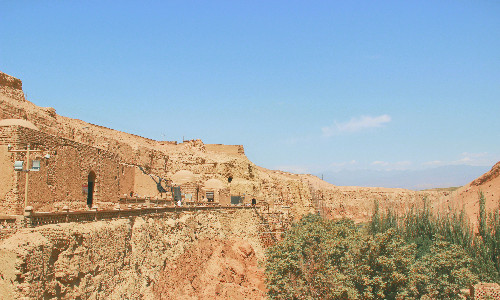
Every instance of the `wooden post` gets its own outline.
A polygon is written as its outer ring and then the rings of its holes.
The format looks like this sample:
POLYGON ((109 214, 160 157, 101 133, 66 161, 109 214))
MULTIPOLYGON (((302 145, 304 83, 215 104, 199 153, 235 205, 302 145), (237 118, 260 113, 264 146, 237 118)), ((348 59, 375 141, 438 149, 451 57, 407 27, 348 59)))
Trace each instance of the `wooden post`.
POLYGON ((26 153, 26 170, 22 170, 26 172, 25 189, 24 206, 25 210, 28 206, 28 192, 29 176, 30 168, 29 170, 30 158, 30 153, 33 152, 40 152, 43 150, 38 150, 32 149, 30 148, 30 144, 28 144, 26 150, 11 150, 10 148, 10 144, 9 147, 8 152, 21 152, 26 153))
POLYGON ((33 226, 33 222, 32 218, 33 214, 33 208, 31 206, 27 206, 24 211, 25 223, 25 227, 29 227, 28 228, 33 226))
POLYGON ((29 172, 30 154, 30 144, 28 144, 26 153, 26 173, 25 192, 25 196, 24 207, 26 208, 28 205, 28 192, 29 176, 29 172))

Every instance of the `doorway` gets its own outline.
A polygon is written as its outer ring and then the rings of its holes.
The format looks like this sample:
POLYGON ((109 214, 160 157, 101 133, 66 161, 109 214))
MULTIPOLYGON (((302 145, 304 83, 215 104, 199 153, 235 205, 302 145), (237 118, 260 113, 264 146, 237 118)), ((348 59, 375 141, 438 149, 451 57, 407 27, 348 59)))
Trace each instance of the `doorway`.
POLYGON ((96 175, 94 171, 91 171, 88 176, 88 187, 87 202, 87 206, 90 208, 92 208, 93 202, 94 191, 96 175))

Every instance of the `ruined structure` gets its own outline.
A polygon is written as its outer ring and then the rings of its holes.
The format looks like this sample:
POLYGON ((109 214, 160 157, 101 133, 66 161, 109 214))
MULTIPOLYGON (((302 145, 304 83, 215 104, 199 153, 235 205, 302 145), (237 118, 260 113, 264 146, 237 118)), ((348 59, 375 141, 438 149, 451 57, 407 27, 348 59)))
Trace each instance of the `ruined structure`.
POLYGON ((24 173, 13 171, 13 163, 24 158, 20 153, 8 153, 7 144, 17 149, 26 149, 28 144, 41 150, 34 158, 40 160, 40 171, 31 173, 29 181, 29 204, 37 211, 57 211, 66 206, 72 210, 80 210, 95 206, 101 209, 111 208, 130 196, 142 198, 174 199, 172 186, 179 187, 177 191, 184 201, 227 204, 242 202, 241 204, 265 203, 279 210, 283 205, 295 219, 304 213, 313 212, 321 205, 331 217, 351 217, 360 221, 367 220, 373 206, 373 200, 378 199, 382 209, 386 206, 405 208, 426 196, 431 202, 447 196, 445 192, 418 192, 399 189, 340 187, 327 183, 312 175, 300 175, 279 171, 268 170, 257 166, 247 159, 242 145, 204 144, 200 139, 180 142, 170 141, 157 141, 58 115, 53 108, 38 107, 25 99, 20 80, 0 72, 0 123, 0 155, 0 164, 2 180, 0 186, 0 214, 22 214, 23 204, 24 173), (313 205, 313 194, 317 198, 313 205))
POLYGON ((13 171, 14 162, 27 160, 24 153, 9 153, 8 144, 14 149, 26 149, 28 145, 41 151, 33 154, 30 159, 40 161, 40 171, 30 172, 28 198, 28 205, 33 207, 35 211, 57 211, 66 206, 71 210, 83 210, 94 206, 105 209, 120 203, 120 199, 129 197, 175 199, 172 187, 179 187, 183 201, 243 204, 270 200, 277 204, 296 205, 299 215, 310 208, 308 185, 297 178, 293 180, 283 180, 271 172, 257 167, 248 160, 241 145, 205 145, 200 139, 182 142, 156 141, 57 115, 55 109, 38 107, 25 99, 21 80, 0 72, 0 166, 3 180, 0 186, 0 213, 22 215, 24 207, 25 172, 13 171), (182 174, 191 174, 184 178, 182 174))
MULTIPOLYGON (((311 175, 290 173, 262 168, 249 161, 241 145, 205 144, 200 140, 178 142, 153 140, 58 115, 54 108, 39 107, 25 99, 21 80, 0 72, 0 220, 6 221, 13 215, 20 219, 25 209, 24 198, 26 172, 14 171, 15 161, 27 161, 26 154, 8 150, 38 149, 29 156, 37 165, 24 165, 23 169, 39 169, 29 172, 28 204, 37 212, 54 212, 60 218, 73 213, 73 223, 68 223, 69 217, 58 224, 22 229, 10 236, 0 230, 0 294, 12 299, 125 299, 170 297, 216 299, 259 298, 265 293, 262 270, 258 263, 264 259, 263 247, 275 241, 291 221, 309 212, 316 212, 327 218, 351 218, 359 222, 370 220, 374 199, 379 201, 381 210, 387 207, 402 211, 425 198, 437 209, 448 209, 454 204, 469 205, 471 216, 475 211, 478 190, 485 191, 489 205, 500 199, 500 163, 479 179, 455 192, 426 192, 381 188, 338 187, 311 175), (163 208, 165 213, 139 214, 129 209, 125 217, 93 218, 94 211, 114 208, 117 216, 125 208, 147 198, 172 202, 179 198, 186 203, 202 203, 208 205, 255 204, 264 209, 260 212, 247 209, 235 210, 177 211, 172 207, 163 208)), ((473 295, 493 295, 490 287, 477 287, 473 295)), ((155 206, 143 210, 155 211, 155 206)))

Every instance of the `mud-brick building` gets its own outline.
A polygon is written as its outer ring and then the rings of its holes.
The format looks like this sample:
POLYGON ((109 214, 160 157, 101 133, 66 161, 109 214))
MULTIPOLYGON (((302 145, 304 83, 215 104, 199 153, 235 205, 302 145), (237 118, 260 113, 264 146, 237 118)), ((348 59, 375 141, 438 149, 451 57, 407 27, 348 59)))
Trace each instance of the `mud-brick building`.
POLYGON ((26 172, 14 170, 15 161, 24 161, 23 169, 32 169, 34 164, 26 165, 26 154, 21 152, 9 152, 9 144, 11 150, 25 150, 29 146, 42 151, 30 153, 30 160, 35 160, 39 162, 39 171, 29 171, 28 196, 28 206, 32 206, 35 211, 57 211, 67 206, 72 210, 80 210, 97 205, 101 208, 109 208, 118 203, 120 195, 127 194, 134 190, 135 167, 121 163, 119 156, 115 153, 42 132, 34 125, 26 120, 12 119, 0 120, 0 212, 4 214, 22 214, 24 209, 26 172))

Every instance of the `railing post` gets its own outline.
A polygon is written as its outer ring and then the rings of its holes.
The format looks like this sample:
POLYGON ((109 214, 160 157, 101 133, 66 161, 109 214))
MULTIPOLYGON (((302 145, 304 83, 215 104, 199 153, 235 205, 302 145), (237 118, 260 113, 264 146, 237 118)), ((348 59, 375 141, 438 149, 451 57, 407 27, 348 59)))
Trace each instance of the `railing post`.
POLYGON ((25 222, 24 226, 28 228, 33 226, 33 207, 31 206, 27 206, 25 207, 24 216, 24 222, 25 222))
POLYGON ((96 205, 92 206, 91 210, 95 212, 95 221, 99 220, 98 219, 98 214, 97 216, 98 212, 98 207, 99 206, 96 205))
POLYGON ((115 205, 115 210, 119 211, 118 212, 117 217, 119 220, 121 217, 121 208, 119 203, 115 205))
POLYGON ((69 208, 68 206, 64 206, 62 209, 62 211, 66 214, 65 216, 65 220, 67 224, 69 221, 69 208))

